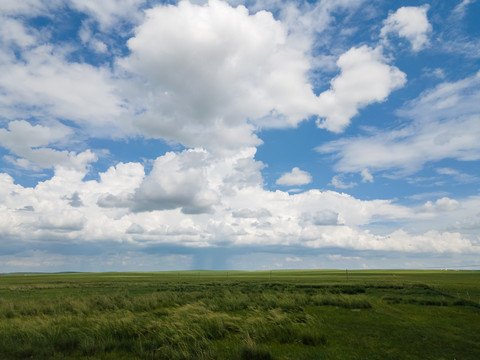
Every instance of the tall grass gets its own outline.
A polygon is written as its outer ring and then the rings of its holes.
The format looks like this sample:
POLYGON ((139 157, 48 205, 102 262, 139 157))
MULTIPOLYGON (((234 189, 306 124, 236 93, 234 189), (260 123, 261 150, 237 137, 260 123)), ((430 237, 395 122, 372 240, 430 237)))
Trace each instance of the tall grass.
MULTIPOLYGON (((450 358, 480 359, 480 345, 474 341, 480 337, 480 317, 476 301, 453 296, 427 285, 411 284, 390 284, 383 282, 332 283, 328 281, 315 283, 303 282, 297 277, 295 281, 246 278, 220 280, 216 278, 183 277, 147 278, 135 281, 117 275, 113 278, 102 277, 98 282, 94 277, 85 276, 75 282, 74 278, 49 277, 21 279, 22 283, 14 284, 12 279, 0 279, 0 359, 206 359, 295 359, 404 358, 421 359, 450 358), (373 348, 386 349, 382 356, 369 356, 373 348), (429 338, 434 346, 430 353, 423 352, 429 338), (417 343, 412 334, 422 334, 424 341, 417 343), (441 332, 436 334, 431 321, 436 321, 441 332), (457 334, 461 329, 466 335, 460 338, 457 334), (407 327, 408 321, 413 321, 414 327, 407 327)), ((468 294, 477 294, 471 285, 468 294)))

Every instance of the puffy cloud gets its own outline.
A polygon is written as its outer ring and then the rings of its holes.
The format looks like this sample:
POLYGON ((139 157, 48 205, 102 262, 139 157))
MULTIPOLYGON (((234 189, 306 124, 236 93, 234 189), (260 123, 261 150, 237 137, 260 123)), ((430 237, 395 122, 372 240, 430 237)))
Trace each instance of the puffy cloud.
MULTIPOLYGON (((261 177, 236 175, 250 172, 260 174, 260 169, 255 162, 253 149, 246 149, 241 153, 222 158, 215 157, 203 150, 188 150, 178 153, 168 153, 157 159, 151 172, 146 176, 142 165, 136 163, 118 164, 100 175, 99 180, 82 181, 84 173, 73 169, 55 168, 55 174, 51 179, 41 182, 34 188, 24 188, 13 183, 13 179, 7 175, 0 177, 0 211, 2 215, 0 223, 0 232, 11 238, 15 237, 24 241, 52 238, 78 242, 129 241, 133 244, 168 244, 198 247, 224 245, 243 246, 249 244, 260 246, 275 245, 310 246, 303 240, 334 231, 330 227, 342 224, 350 229, 370 222, 374 219, 400 219, 413 216, 408 209, 393 204, 389 201, 361 201, 345 194, 313 190, 294 195, 279 191, 271 192, 262 188, 261 177), (11 209, 24 209, 30 211, 11 211, 11 209)), ((333 242, 327 241, 324 246, 333 246, 333 242)))
POLYGON ((72 133, 71 129, 59 123, 54 123, 50 126, 36 125, 33 126, 25 120, 13 121, 8 124, 8 129, 0 129, 0 145, 4 147, 19 158, 11 156, 6 156, 5 159, 17 166, 24 168, 36 170, 43 168, 50 168, 55 166, 72 167, 84 171, 88 163, 96 161, 97 159, 96 155, 89 150, 81 153, 76 153, 72 151, 59 151, 46 146, 64 145, 67 143, 72 133))
POLYGON ((434 203, 430 201, 426 202, 422 208, 423 211, 431 212, 444 211, 451 211, 456 209, 459 207, 459 203, 457 200, 448 198, 449 197, 444 197, 440 199, 439 199, 434 203))
POLYGON ((425 5, 418 7, 400 7, 395 13, 391 13, 384 22, 384 26, 381 30, 381 35, 385 40, 389 34, 394 33, 401 37, 406 38, 411 44, 413 51, 419 51, 428 45, 428 34, 432 31, 432 27, 429 22, 427 16, 427 12, 429 8, 429 5, 425 5))
MULTIPOLYGON (((180 153, 168 153, 157 159, 152 172, 145 177, 143 166, 137 163, 119 164, 102 173, 99 180, 82 181, 82 173, 56 170, 53 178, 40 183, 36 188, 24 188, 13 183, 13 179, 6 175, 0 176, 0 232, 7 238, 14 238, 26 244, 43 239, 56 239, 56 244, 69 242, 110 246, 112 240, 127 243, 132 250, 145 247, 174 246, 185 248, 212 247, 256 247, 329 248, 333 247, 356 250, 401 251, 411 252, 432 251, 440 253, 461 252, 475 253, 479 250, 468 238, 457 233, 437 230, 424 232, 419 235, 414 232, 401 231, 385 235, 377 235, 361 229, 366 225, 379 221, 402 221, 426 216, 433 221, 435 217, 447 215, 448 211, 419 213, 385 200, 362 201, 351 196, 331 191, 310 190, 304 193, 292 195, 285 192, 264 190, 261 183, 248 176, 242 184, 223 185, 250 166, 252 172, 261 172, 253 160, 254 152, 247 151, 233 158, 215 158, 203 150, 187 150, 180 153), (194 192, 205 189, 221 194, 221 201, 205 202, 194 192), (118 202, 107 208, 98 206, 101 198, 107 199, 109 193, 114 201, 122 197, 128 200, 127 207, 118 207, 118 202), (190 195, 188 200, 178 192, 178 183, 190 195), (81 199, 83 206, 71 208, 74 199, 81 199), (201 185, 191 185, 188 175, 193 177, 201 185), (30 211, 10 211, 24 208, 30 211), (247 166, 245 159, 252 159, 247 166), (151 202, 144 198, 149 195, 151 202)), ((465 201, 452 211, 457 215, 450 222, 452 227, 458 225, 455 221, 478 205, 478 200, 465 201)))
POLYGON ((144 180, 136 192, 133 198, 133 211, 146 211, 161 210, 181 208, 184 213, 193 214, 207 212, 211 212, 213 206, 219 202, 219 194, 210 186, 208 175, 207 152, 199 150, 188 150, 178 154, 171 152, 164 155, 156 159, 152 171, 144 180))
POLYGON ((342 172, 360 172, 367 168, 371 171, 394 170, 400 170, 402 174, 412 173, 420 169, 425 163, 450 158, 462 161, 480 160, 480 127, 478 127, 480 107, 478 100, 480 93, 480 73, 471 77, 452 83, 444 83, 429 91, 425 92, 398 113, 404 117, 415 119, 412 123, 401 128, 387 131, 373 131, 369 135, 329 142, 316 148, 322 153, 338 153, 339 159, 335 166, 336 170, 342 172))
MULTIPOLYGON (((225 157, 216 157, 202 149, 193 149, 185 150, 179 153, 170 152, 156 159, 150 173, 146 176, 134 187, 134 191, 119 191, 115 194, 107 192, 98 197, 97 205, 106 208, 128 208, 135 212, 161 211, 179 209, 186 214, 192 214, 211 213, 220 201, 221 195, 227 196, 235 194, 238 190, 253 185, 257 185, 262 182, 260 173, 261 165, 253 160, 255 149, 246 148, 233 155, 225 157)), ((234 211, 236 216, 241 217, 247 210, 234 211)), ((259 217, 264 212, 255 212, 259 217)), ((128 186, 131 190, 134 186, 128 186)))
POLYGON ((318 126, 337 133, 342 131, 349 125, 351 118, 358 113, 358 109, 371 103, 384 101, 392 91, 403 86, 406 81, 406 75, 397 68, 387 64, 380 47, 375 49, 365 46, 350 49, 338 58, 337 65, 342 70, 340 74, 331 81, 331 89, 320 94, 319 99, 318 126))
POLYGON ((291 172, 283 174, 276 182, 277 185, 284 185, 288 186, 299 185, 303 185, 308 184, 312 182, 312 177, 308 172, 301 170, 297 167, 294 167, 291 171, 291 172))
POLYGON ((480 214, 478 210, 480 205, 480 196, 472 196, 457 199, 445 196, 440 197, 432 193, 431 200, 417 206, 416 212, 419 219, 405 224, 404 230, 410 233, 417 233, 428 232, 433 229, 439 232, 459 232, 462 237, 473 239, 473 244, 476 244, 474 239, 478 239, 478 224, 480 220, 480 214))
POLYGON ((23 152, 25 148, 36 148, 52 144, 63 142, 65 143, 67 139, 72 133, 71 129, 59 123, 56 123, 51 126, 36 125, 32 126, 29 122, 23 120, 11 121, 8 125, 8 130, 4 129, 0 129, 0 141, 2 146, 18 154, 23 152))
POLYGON ((306 53, 309 48, 301 48, 289 38, 287 29, 268 12, 260 11, 251 15, 243 5, 234 8, 221 1, 212 0, 201 6, 183 0, 177 6, 167 5, 158 6, 146 11, 146 19, 135 31, 135 36, 128 41, 130 55, 118 62, 128 73, 136 75, 139 82, 129 95, 139 113, 134 124, 145 136, 154 136, 174 140, 191 147, 240 147, 246 145, 258 144, 259 140, 252 133, 257 126, 294 126, 316 111, 316 98, 306 76, 310 66, 306 53))
MULTIPOLYGON (((320 99, 314 94, 308 75, 312 67, 310 34, 301 39, 292 22, 275 20, 271 12, 261 11, 251 14, 244 6, 232 7, 224 2, 212 0, 201 6, 183 0, 176 5, 160 5, 148 10, 128 43, 130 54, 124 58, 116 58, 114 68, 67 61, 72 50, 47 44, 25 49, 21 55, 24 62, 18 62, 9 54, 0 66, 0 70, 4 75, 0 80, 0 107, 3 117, 10 120, 29 117, 66 119, 95 136, 120 136, 139 135, 170 140, 187 146, 221 150, 257 145, 261 142, 254 131, 263 127, 292 127, 312 115, 319 114, 331 119, 333 110, 324 104, 325 93, 320 99)), ((101 3, 71 1, 70 6, 90 14, 106 27, 140 5, 142 1, 127 0, 119 2, 106 1, 101 3)), ((384 98, 387 94, 375 94, 359 99, 350 99, 341 86, 334 85, 335 97, 341 105, 349 105, 342 121, 356 113, 356 107, 384 98)), ((340 8, 347 8, 355 2, 345 1, 338 4, 323 2, 305 13, 303 23, 313 22, 311 13, 319 13, 324 21, 316 20, 316 24, 331 23, 330 12, 340 8)), ((97 52, 105 52, 107 46, 92 30, 92 18, 84 20, 79 33, 81 40, 97 52)), ((32 34, 16 30, 16 41, 25 45, 33 44, 32 34)), ((340 68, 343 60, 356 51, 352 50, 339 60, 340 68)), ((380 64, 383 60, 378 54, 373 56, 380 64)), ((346 81, 358 81, 357 76, 346 81)), ((345 125, 338 125, 335 132, 345 125)))
POLYGON ((476 253, 480 253, 480 247, 474 244, 467 238, 463 237, 460 233, 440 232, 432 230, 420 235, 414 235, 402 230, 395 231, 388 235, 376 235, 372 234, 368 231, 361 231, 348 227, 330 227, 329 230, 318 234, 310 239, 304 241, 305 245, 313 248, 333 246, 361 250, 391 251, 412 252, 455 253, 466 253, 470 251, 476 253))
MULTIPOLYGON (((316 112, 317 99, 308 80, 310 43, 293 38, 287 27, 265 10, 250 14, 244 6, 234 8, 223 2, 213 0, 201 6, 183 0, 177 5, 159 5, 147 11, 128 44, 131 53, 125 58, 113 58, 115 67, 93 65, 68 61, 75 49, 48 44, 48 33, 38 46, 37 34, 29 32, 18 19, 9 18, 10 24, 0 28, 0 36, 5 41, 26 47, 21 53, 22 62, 18 62, 13 52, 4 48, 1 52, 0 70, 4 75, 0 80, 0 109, 4 119, 12 120, 29 117, 67 119, 94 136, 119 136, 140 135, 175 141, 191 147, 227 148, 237 149, 243 146, 257 145, 261 142, 253 132, 260 127, 277 127, 294 126, 316 112)), ((108 49, 100 36, 93 32, 92 16, 104 27, 110 26, 126 16, 130 17, 143 2, 133 0, 96 2, 71 0, 68 5, 91 16, 83 21, 79 34, 81 40, 96 52, 103 53, 108 49)), ((4 5, 12 13, 21 13, 27 9, 13 4, 4 5)), ((30 1, 33 10, 38 4, 38 13, 49 10, 38 2, 30 1)))
POLYGON ((409 234, 401 230, 399 230, 392 233, 389 237, 394 244, 391 244, 394 249, 398 249, 400 251, 408 251, 411 249, 417 252, 435 252, 439 253, 446 252, 458 253, 472 251, 476 253, 480 252, 480 247, 476 246, 469 240, 461 235, 460 233, 440 232, 433 230, 427 232, 421 235, 415 235, 409 234))
POLYGON ((0 71, 3 75, 0 79, 0 86, 3 90, 0 94, 0 108, 3 117, 12 120, 20 118, 47 118, 66 119, 77 122, 81 127, 100 129, 110 126, 108 133, 113 136, 119 129, 113 122, 114 117, 118 117, 124 112, 121 101, 116 96, 116 87, 112 82, 110 69, 97 67, 83 63, 72 63, 65 59, 66 54, 62 54, 61 50, 49 45, 42 45, 23 53, 23 62, 18 62, 11 59, 5 62, 0 62, 0 71))

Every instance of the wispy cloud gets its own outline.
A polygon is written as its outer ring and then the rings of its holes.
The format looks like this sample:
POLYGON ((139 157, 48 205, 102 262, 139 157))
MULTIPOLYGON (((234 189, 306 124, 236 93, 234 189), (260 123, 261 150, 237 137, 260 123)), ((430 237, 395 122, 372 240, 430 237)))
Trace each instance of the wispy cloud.
POLYGON ((480 129, 477 125, 480 120, 480 105, 476 99, 480 96, 480 74, 452 83, 443 83, 431 90, 425 92, 417 99, 404 108, 398 114, 413 119, 411 123, 403 127, 387 131, 379 130, 370 135, 356 137, 334 141, 317 147, 318 151, 322 153, 335 153, 339 159, 335 166, 336 170, 342 172, 360 172, 367 168, 371 171, 396 171, 400 174, 411 174, 421 169, 426 163, 439 161, 443 159, 456 159, 462 161, 472 161, 480 159, 480 144, 477 140, 480 136, 480 129))
POLYGON ((454 15, 460 18, 463 18, 465 15, 467 11, 469 5, 475 2, 475 0, 462 0, 462 1, 456 5, 452 12, 454 15))

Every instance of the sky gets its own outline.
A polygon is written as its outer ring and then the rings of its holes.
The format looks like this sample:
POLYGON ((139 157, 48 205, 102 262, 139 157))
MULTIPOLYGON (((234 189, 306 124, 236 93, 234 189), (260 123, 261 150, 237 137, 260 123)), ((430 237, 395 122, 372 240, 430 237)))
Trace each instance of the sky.
POLYGON ((380 269, 480 268, 480 7, 480 1, 283 0, 175 1, 135 0, 1 0, 0 11, 0 272, 133 271, 200 269, 380 269))

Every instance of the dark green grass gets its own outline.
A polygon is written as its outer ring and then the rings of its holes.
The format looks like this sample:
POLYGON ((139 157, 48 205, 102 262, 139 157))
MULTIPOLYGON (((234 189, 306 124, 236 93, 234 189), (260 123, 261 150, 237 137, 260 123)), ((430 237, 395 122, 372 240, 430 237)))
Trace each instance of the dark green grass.
POLYGON ((288 271, 238 272, 187 271, 154 273, 46 274, 0 277, 0 359, 344 359, 480 359, 480 273, 472 271, 348 271, 326 271, 288 271))

